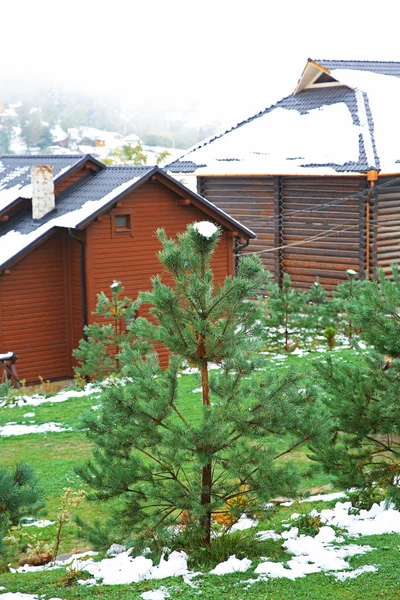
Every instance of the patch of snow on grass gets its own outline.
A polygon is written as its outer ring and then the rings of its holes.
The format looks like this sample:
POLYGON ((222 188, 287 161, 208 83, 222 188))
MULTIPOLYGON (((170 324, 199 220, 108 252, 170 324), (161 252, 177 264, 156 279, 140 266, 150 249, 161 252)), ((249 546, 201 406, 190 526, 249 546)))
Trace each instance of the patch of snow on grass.
POLYGON ((130 556, 131 548, 125 552, 119 554, 112 558, 106 558, 99 562, 88 561, 83 568, 77 561, 76 567, 88 571, 96 579, 103 579, 103 585, 111 585, 135 583, 145 579, 158 579, 189 574, 187 566, 187 556, 185 552, 179 552, 175 551, 170 554, 167 560, 162 555, 159 566, 154 566, 152 560, 143 556, 133 557, 130 556))
POLYGON ((56 522, 54 521, 46 520, 42 520, 26 519, 28 522, 21 523, 23 527, 34 527, 43 528, 54 524, 56 522))
POLYGON ((229 532, 242 531, 258 525, 258 521, 256 520, 251 519, 246 516, 246 514, 243 514, 235 524, 230 528, 229 532))
POLYGON ((342 503, 338 502, 334 509, 323 509, 320 514, 322 521, 329 525, 347 529, 349 535, 379 535, 387 533, 400 533, 400 512, 391 508, 385 509, 385 501, 378 504, 374 504, 369 511, 360 509, 360 513, 356 515, 348 513, 351 506, 350 502, 342 503))
MULTIPOLYGON (((80 559, 87 557, 92 557, 97 555, 99 553, 92 551, 87 551, 85 552, 71 555, 64 560, 60 559, 56 559, 55 563, 51 562, 44 565, 36 566, 32 566, 28 564, 23 565, 15 569, 10 566, 10 573, 24 573, 45 571, 57 569, 64 566, 74 565, 74 567, 79 564, 80 569, 83 570, 85 567, 85 562, 80 559)), ((88 562, 93 559, 89 558, 88 562)))
POLYGON ((58 432, 71 431, 71 428, 67 427, 62 427, 57 423, 52 422, 39 425, 29 425, 7 424, 0 428, 0 436, 4 437, 25 435, 30 434, 37 434, 58 432))
POLYGON ((246 558, 242 559, 237 559, 235 555, 229 557, 229 559, 218 564, 214 569, 210 571, 210 574, 219 575, 223 575, 236 572, 243 572, 248 570, 251 566, 251 560, 246 558))
POLYGON ((364 566, 354 570, 345 572, 334 573, 335 578, 338 580, 343 581, 350 578, 352 579, 355 578, 364 573, 368 573, 377 572, 378 570, 376 566, 372 565, 364 565, 364 566))
POLYGON ((268 539, 277 540, 279 540, 282 536, 274 531, 272 530, 267 530, 263 531, 259 531, 257 534, 257 538, 261 541, 264 541, 268 539))
POLYGON ((334 493, 324 494, 318 494, 310 496, 307 498, 300 501, 300 503, 312 502, 319 501, 329 501, 341 498, 343 498, 347 497, 347 493, 345 492, 332 492, 334 493))
POLYGON ((166 588, 162 587, 160 589, 142 593, 141 596, 144 600, 163 600, 166 598, 170 597, 170 595, 166 589, 166 588))
POLYGON ((38 406, 44 403, 54 403, 63 402, 69 399, 82 397, 91 395, 95 393, 101 393, 101 388, 89 382, 84 389, 79 391, 75 390, 63 390, 53 396, 47 397, 39 394, 19 396, 14 397, 12 403, 6 405, 5 401, 0 403, 0 408, 8 406, 9 408, 24 406, 38 406))
POLYGON ((38 596, 36 595, 28 594, 17 592, 6 592, 8 593, 0 594, 0 600, 38 600, 38 596))

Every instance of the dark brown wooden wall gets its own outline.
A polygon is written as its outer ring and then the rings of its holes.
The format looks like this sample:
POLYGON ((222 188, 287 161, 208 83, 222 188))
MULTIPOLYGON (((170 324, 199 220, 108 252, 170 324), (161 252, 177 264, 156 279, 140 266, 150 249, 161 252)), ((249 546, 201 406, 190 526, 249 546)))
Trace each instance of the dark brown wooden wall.
MULTIPOLYGON (((198 185, 199 193, 214 203, 230 215, 247 226, 257 235, 257 239, 251 241, 245 252, 256 251, 273 248, 276 244, 276 232, 274 215, 277 210, 274 191, 274 177, 205 177, 199 178, 198 185)), ((267 252, 260 255, 265 268, 276 276, 276 252, 267 252)))
POLYGON ((391 273, 390 265, 394 263, 400 263, 400 183, 398 178, 379 178, 377 185, 392 182, 392 184, 376 192, 376 200, 377 210, 375 211, 377 219, 377 227, 375 232, 377 252, 377 265, 382 268, 387 276, 391 273))
POLYGON ((321 209, 318 205, 329 203, 359 192, 360 179, 347 177, 282 177, 282 199, 283 221, 282 239, 284 248, 281 254, 282 271, 289 273, 295 286, 300 289, 308 289, 318 275, 321 284, 329 291, 347 279, 346 270, 350 268, 360 273, 360 199, 355 199, 321 209), (303 239, 320 235, 321 237, 302 245, 303 239))
MULTIPOLYGON (((91 315, 95 308, 97 294, 102 291, 109 294, 110 286, 114 279, 121 281, 125 288, 125 294, 132 299, 136 298, 140 290, 151 289, 151 277, 161 272, 161 265, 156 255, 161 246, 155 235, 155 230, 160 227, 164 228, 168 236, 175 236, 177 232, 184 231, 188 223, 209 219, 200 210, 192 206, 183 206, 176 204, 179 198, 175 193, 156 181, 144 184, 140 189, 129 194, 120 202, 121 207, 115 210, 120 214, 132 213, 132 234, 123 232, 112 235, 112 214, 103 215, 100 220, 92 223, 87 230, 87 260, 88 308, 90 322, 99 321, 99 317, 91 315)), ((232 239, 224 234, 214 256, 213 269, 215 280, 220 283, 232 269, 232 239)), ((164 348, 158 348, 162 365, 166 365, 168 353, 164 348)), ((167 283, 170 279, 164 273, 164 279, 167 283)), ((148 314, 143 308, 141 314, 148 314)))
POLYGON ((319 210, 309 210, 318 205, 338 200, 358 192, 364 179, 344 176, 340 177, 199 177, 198 188, 200 193, 257 233, 257 240, 251 242, 248 250, 258 251, 284 246, 279 250, 260 254, 264 264, 276 280, 280 280, 284 272, 289 273, 295 286, 301 289, 308 289, 317 276, 328 291, 347 278, 346 269, 351 268, 358 272, 363 271, 362 257, 363 251, 362 247, 364 232, 362 220, 362 200, 356 199, 319 210), (330 232, 333 227, 341 230, 326 237, 293 247, 306 238, 330 232))
POLYGON ((0 352, 14 351, 18 354, 17 369, 20 377, 29 382, 36 382, 41 375, 45 379, 59 379, 70 375, 70 365, 69 338, 65 306, 67 289, 65 279, 66 275, 64 258, 65 246, 65 237, 58 232, 11 267, 10 273, 0 276, 0 352))

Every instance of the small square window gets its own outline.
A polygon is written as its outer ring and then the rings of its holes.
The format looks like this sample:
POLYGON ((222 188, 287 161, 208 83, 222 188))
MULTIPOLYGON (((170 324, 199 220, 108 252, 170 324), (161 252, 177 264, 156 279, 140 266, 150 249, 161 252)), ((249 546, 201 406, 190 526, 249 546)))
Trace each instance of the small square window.
POLYGON ((115 215, 115 230, 118 231, 125 231, 130 230, 130 216, 128 215, 115 215))

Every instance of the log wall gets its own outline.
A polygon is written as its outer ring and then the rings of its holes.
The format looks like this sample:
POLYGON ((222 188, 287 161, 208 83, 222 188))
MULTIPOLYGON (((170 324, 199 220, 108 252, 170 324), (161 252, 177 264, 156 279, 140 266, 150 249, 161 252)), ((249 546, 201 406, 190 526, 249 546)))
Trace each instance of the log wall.
POLYGON ((308 289, 318 275, 321 284, 328 290, 332 290, 339 283, 347 280, 346 270, 350 268, 360 273, 360 238, 362 226, 360 222, 360 198, 348 200, 342 203, 322 208, 319 205, 336 201, 359 192, 360 179, 345 177, 282 177, 282 240, 284 246, 281 257, 282 270, 290 275, 295 286, 300 289, 308 289), (303 243, 306 238, 315 239, 303 243))
MULTIPOLYGON (((276 244, 276 217, 278 209, 274 177, 199 177, 198 182, 199 193, 252 230, 258 237, 251 241, 245 252, 257 252, 274 248, 276 244)), ((260 255, 265 268, 277 277, 277 264, 275 252, 266 252, 260 255)))
POLYGON ((260 255, 265 266, 273 275, 276 281, 281 281, 284 272, 289 273, 295 286, 300 289, 308 289, 317 276, 328 291, 347 279, 346 270, 350 268, 362 274, 365 270, 365 231, 363 198, 352 199, 337 205, 317 209, 318 205, 332 202, 356 193, 365 185, 365 178, 355 177, 226 177, 198 177, 198 189, 201 194, 258 234, 256 238, 244 252, 268 250, 260 255), (304 238, 316 238, 305 243, 304 238), (267 251, 276 248, 273 252, 267 251))
POLYGON ((386 183, 393 182, 389 186, 377 191, 375 195, 377 207, 376 214, 376 229, 377 265, 383 268, 385 275, 390 275, 391 271, 390 265, 394 263, 400 263, 400 181, 396 178, 385 178, 381 177, 376 184, 380 185, 386 183))

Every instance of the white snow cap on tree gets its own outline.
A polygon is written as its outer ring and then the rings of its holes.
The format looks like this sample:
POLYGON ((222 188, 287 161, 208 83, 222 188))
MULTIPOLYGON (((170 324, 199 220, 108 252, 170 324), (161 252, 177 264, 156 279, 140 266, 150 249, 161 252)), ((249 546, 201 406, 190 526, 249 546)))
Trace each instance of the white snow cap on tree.
POLYGON ((358 273, 355 270, 351 269, 347 269, 347 271, 346 271, 349 276, 354 276, 358 273))
POLYGON ((203 221, 201 222, 197 222, 193 224, 193 227, 204 237, 208 239, 212 237, 217 231, 218 229, 216 225, 208 221, 203 221))

